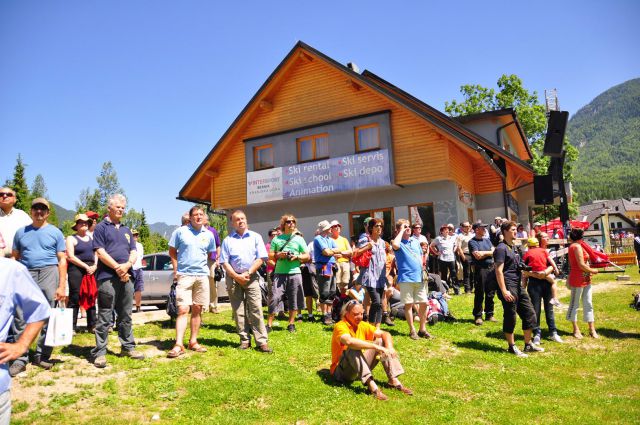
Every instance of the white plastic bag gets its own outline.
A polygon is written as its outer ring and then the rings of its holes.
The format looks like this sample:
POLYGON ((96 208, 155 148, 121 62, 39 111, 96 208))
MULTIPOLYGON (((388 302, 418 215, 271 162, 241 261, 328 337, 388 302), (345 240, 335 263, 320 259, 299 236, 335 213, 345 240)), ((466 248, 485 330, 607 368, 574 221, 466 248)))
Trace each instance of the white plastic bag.
POLYGON ((51 347, 68 345, 71 344, 73 335, 73 309, 65 307, 63 303, 61 305, 51 309, 51 314, 49 319, 47 331, 45 339, 45 345, 51 347))

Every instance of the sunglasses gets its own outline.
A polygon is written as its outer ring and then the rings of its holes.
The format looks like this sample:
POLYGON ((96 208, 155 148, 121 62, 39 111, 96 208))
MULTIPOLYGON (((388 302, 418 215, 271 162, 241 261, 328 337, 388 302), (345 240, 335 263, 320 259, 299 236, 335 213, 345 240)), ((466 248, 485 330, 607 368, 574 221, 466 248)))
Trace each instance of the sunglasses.
POLYGON ((13 193, 7 192, 0 192, 0 197, 7 197, 9 198, 14 196, 13 193))
POLYGON ((381 228, 384 226, 381 224, 377 224, 372 227, 377 227, 381 228))
POLYGON ((285 220, 285 224, 293 224, 291 223, 295 224, 296 222, 296 220, 285 220))
POLYGON ((41 205, 35 205, 37 206, 32 206, 32 208, 30 209, 37 211, 42 211, 46 212, 49 211, 49 208, 45 206, 41 205))

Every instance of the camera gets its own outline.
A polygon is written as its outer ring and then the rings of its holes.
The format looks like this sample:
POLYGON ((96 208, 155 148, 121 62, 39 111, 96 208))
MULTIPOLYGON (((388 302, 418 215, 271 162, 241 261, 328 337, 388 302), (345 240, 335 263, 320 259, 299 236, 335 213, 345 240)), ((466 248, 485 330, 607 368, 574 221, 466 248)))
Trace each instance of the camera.
POLYGON ((520 263, 517 267, 517 271, 521 272, 525 271, 526 272, 530 272, 532 271, 532 267, 524 263, 520 263))
POLYGON ((291 261, 295 255, 296 254, 294 254, 290 252, 286 252, 286 254, 287 260, 291 261))

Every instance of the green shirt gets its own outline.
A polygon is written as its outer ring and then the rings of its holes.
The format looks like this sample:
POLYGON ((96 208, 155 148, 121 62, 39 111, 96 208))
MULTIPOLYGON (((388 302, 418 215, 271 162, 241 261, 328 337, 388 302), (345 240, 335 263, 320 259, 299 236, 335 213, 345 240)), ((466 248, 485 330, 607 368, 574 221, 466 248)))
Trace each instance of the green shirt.
MULTIPOLYGON (((283 234, 272 239, 270 251, 277 253, 282 251, 284 246, 284 252, 289 252, 296 255, 300 255, 306 253, 307 245, 302 236, 294 235, 292 240, 288 243, 290 235, 283 234)), ((276 263, 275 270, 275 274, 297 274, 301 273, 299 260, 290 261, 286 259, 278 259, 276 263)))

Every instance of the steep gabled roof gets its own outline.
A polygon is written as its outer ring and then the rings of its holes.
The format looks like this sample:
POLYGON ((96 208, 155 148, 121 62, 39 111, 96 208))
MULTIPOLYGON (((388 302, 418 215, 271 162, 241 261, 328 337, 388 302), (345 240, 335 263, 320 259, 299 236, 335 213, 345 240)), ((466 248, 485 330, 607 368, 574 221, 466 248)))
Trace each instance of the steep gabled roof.
POLYGON ((303 42, 299 40, 253 96, 191 176, 180 191, 178 199, 193 201, 203 201, 186 198, 183 194, 195 180, 199 174, 207 171, 205 167, 220 149, 224 148, 224 142, 237 128, 245 116, 258 104, 270 85, 290 63, 295 54, 304 55, 305 51, 329 64, 344 73, 355 82, 375 91, 423 118, 440 130, 450 135, 468 148, 480 154, 500 176, 505 177, 490 159, 487 153, 505 158, 515 165, 528 172, 533 172, 531 165, 519 158, 493 144, 455 120, 382 79, 371 72, 365 70, 362 75, 343 65, 303 42))

